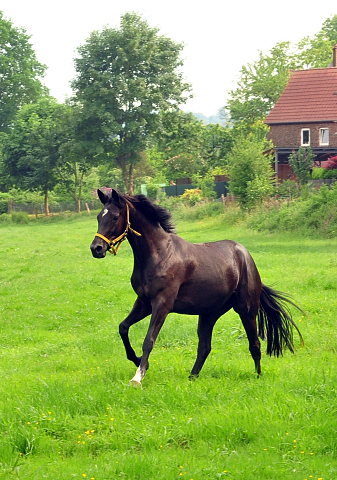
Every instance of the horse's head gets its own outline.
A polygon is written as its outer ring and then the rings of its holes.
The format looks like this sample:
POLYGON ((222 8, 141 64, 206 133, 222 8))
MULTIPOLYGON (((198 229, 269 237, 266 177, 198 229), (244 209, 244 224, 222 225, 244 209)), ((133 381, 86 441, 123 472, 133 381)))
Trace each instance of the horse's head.
POLYGON ((106 195, 100 190, 97 191, 100 200, 104 206, 103 208, 97 217, 98 223, 98 231, 90 247, 93 255, 96 258, 105 258, 106 252, 112 248, 115 254, 114 244, 114 240, 122 236, 126 229, 127 222, 125 213, 126 209, 126 205, 124 199, 118 195, 117 191, 113 190, 111 196, 106 195))

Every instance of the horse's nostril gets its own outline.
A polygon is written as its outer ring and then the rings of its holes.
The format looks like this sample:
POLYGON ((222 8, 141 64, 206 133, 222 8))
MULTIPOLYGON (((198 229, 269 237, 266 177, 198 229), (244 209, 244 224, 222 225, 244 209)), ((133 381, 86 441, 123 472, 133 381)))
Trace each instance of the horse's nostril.
POLYGON ((101 253, 103 250, 102 246, 98 245, 97 245, 95 249, 97 253, 101 253))

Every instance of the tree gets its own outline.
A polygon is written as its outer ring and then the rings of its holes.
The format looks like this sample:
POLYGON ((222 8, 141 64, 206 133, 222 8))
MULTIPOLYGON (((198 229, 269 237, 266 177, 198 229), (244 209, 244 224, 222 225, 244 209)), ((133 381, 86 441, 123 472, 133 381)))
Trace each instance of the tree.
POLYGON ((0 131, 7 132, 19 108, 27 103, 36 102, 42 95, 46 93, 46 89, 42 85, 40 79, 45 74, 46 66, 41 64, 37 61, 35 53, 29 41, 30 37, 26 33, 25 29, 21 29, 13 26, 12 22, 6 19, 0 10, 0 131))
POLYGON ((293 151, 288 157, 290 166, 291 166, 294 172, 297 177, 299 184, 302 186, 307 184, 310 178, 310 170, 313 166, 315 156, 313 153, 311 148, 309 146, 307 149, 301 147, 297 152, 293 151))
POLYGON ((65 140, 63 135, 62 124, 64 116, 64 105, 58 104, 56 100, 51 97, 44 97, 35 104, 26 105, 21 108, 14 121, 10 132, 6 137, 3 148, 3 161, 5 169, 11 176, 17 187, 30 190, 38 190, 43 192, 45 200, 45 213, 49 216, 48 194, 58 182, 56 169, 60 161, 60 146, 65 140))
POLYGON ((180 111, 171 111, 162 113, 162 129, 156 133, 154 147, 148 150, 148 155, 149 163, 152 164, 156 171, 160 171, 167 181, 178 178, 189 177, 196 175, 203 176, 216 167, 223 168, 226 164, 225 156, 230 150, 232 143, 232 129, 224 127, 218 124, 213 124, 203 125, 202 121, 198 120, 194 114, 180 111))
POLYGON ((55 172, 58 178, 58 181, 75 202, 77 206, 77 212, 81 212, 81 204, 83 189, 85 182, 85 178, 90 172, 94 162, 91 155, 92 150, 87 142, 83 142, 79 136, 79 127, 78 122, 81 112, 80 106, 76 105, 65 104, 63 108, 63 114, 59 124, 59 161, 55 166, 55 172))
POLYGON ((311 38, 308 36, 303 38, 298 45, 299 53, 298 57, 302 65, 308 68, 314 68, 327 67, 332 61, 332 50, 337 42, 337 14, 325 20, 321 30, 311 38))
POLYGON ((184 46, 158 34, 158 29, 150 27, 146 21, 134 13, 126 13, 121 18, 120 29, 105 28, 100 32, 94 31, 85 44, 78 48, 80 56, 74 60, 77 75, 72 84, 75 94, 74 100, 83 106, 82 127, 83 136, 87 136, 88 141, 93 141, 97 148, 97 154, 108 153, 114 160, 117 166, 121 168, 126 189, 129 193, 133 193, 133 179, 134 167, 140 158, 140 153, 146 149, 149 134, 159 128, 161 111, 173 108, 187 100, 186 94, 190 89, 190 85, 184 82, 178 68, 183 64, 179 54, 184 46))
POLYGON ((204 127, 201 121, 196 118, 192 113, 186 113, 182 111, 168 111, 161 114, 161 128, 155 132, 154 140, 155 144, 153 148, 148 151, 148 156, 149 162, 156 170, 161 172, 166 181, 174 180, 178 178, 190 177, 195 174, 206 171, 206 166, 203 158, 201 154, 202 144, 202 138, 204 127))
POLYGON ((235 122, 240 121, 244 121, 250 126, 257 120, 264 119, 276 102, 287 84, 289 76, 289 70, 297 66, 293 56, 290 51, 290 42, 279 42, 270 51, 270 55, 265 55, 259 51, 259 60, 242 67, 237 88, 229 92, 230 97, 226 108, 229 111, 231 120, 235 122))
POLYGON ((231 193, 239 199, 240 205, 243 209, 250 209, 261 201, 273 192, 273 184, 275 176, 271 163, 273 156, 264 154, 265 150, 272 145, 268 145, 265 140, 258 137, 252 133, 247 136, 243 136, 236 141, 228 157, 229 165, 228 171, 230 180, 229 185, 231 193))

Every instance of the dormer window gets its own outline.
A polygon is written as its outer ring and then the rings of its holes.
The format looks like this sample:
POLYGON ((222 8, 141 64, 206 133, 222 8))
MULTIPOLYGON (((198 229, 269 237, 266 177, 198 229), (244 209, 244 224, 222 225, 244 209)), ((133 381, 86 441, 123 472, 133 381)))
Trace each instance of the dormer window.
POLYGON ((301 129, 301 146, 310 146, 310 129, 305 128, 307 129, 301 129))
POLYGON ((320 128, 319 136, 320 140, 320 145, 329 145, 329 129, 327 128, 320 128))

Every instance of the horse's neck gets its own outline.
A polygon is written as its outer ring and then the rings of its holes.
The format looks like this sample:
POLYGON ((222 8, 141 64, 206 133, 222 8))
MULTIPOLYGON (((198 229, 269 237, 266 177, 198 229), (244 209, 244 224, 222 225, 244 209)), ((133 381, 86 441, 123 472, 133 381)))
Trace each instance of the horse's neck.
POLYGON ((141 236, 136 235, 132 230, 128 233, 128 239, 134 254, 135 259, 139 262, 142 263, 154 255, 158 255, 159 250, 166 250, 170 241, 170 234, 165 231, 161 226, 153 224, 144 216, 138 212, 134 212, 130 217, 131 228, 141 234, 141 236))

